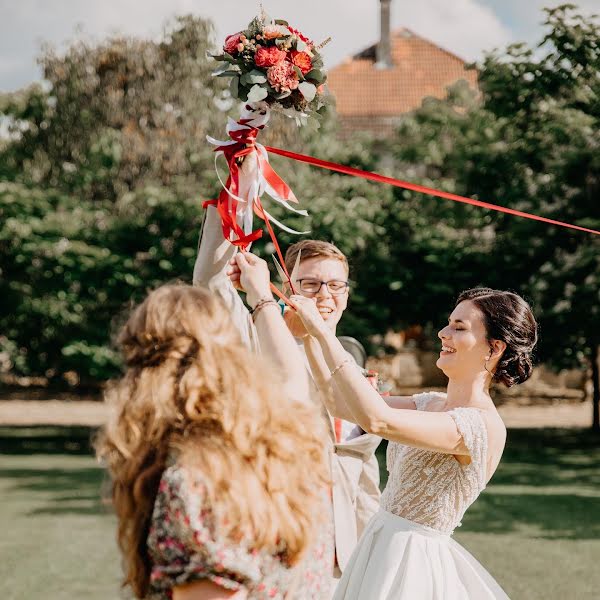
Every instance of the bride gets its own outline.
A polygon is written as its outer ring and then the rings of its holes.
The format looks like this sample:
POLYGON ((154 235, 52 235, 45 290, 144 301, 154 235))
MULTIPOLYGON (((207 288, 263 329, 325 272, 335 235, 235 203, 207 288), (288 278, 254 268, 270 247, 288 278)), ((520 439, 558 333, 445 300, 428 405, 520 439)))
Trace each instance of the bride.
POLYGON ((364 429, 389 440, 387 455, 388 483, 382 495, 380 509, 367 526, 336 589, 334 600, 466 600, 507 599, 507 595, 481 565, 451 537, 468 507, 477 499, 499 464, 506 440, 506 430, 490 396, 489 389, 492 380, 510 386, 528 380, 532 370, 531 353, 537 341, 537 325, 529 306, 522 298, 514 293, 478 287, 460 294, 447 326, 440 330, 441 350, 437 365, 449 378, 447 392, 389 398, 387 403, 373 390, 325 325, 312 300, 301 296, 291 297, 307 332, 306 345, 313 372, 317 374, 331 413, 359 424, 364 429))

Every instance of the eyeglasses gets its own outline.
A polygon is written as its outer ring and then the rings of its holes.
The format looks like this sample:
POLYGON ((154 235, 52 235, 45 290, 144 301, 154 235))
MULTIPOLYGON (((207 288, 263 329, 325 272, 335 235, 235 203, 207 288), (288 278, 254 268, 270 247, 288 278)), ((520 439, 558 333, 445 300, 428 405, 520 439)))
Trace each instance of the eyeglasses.
POLYGON ((347 281, 339 280, 322 281, 313 279, 299 279, 298 282, 300 291, 307 294, 317 294, 323 285, 325 285, 327 289, 332 296, 341 295, 347 291, 349 284, 347 281))

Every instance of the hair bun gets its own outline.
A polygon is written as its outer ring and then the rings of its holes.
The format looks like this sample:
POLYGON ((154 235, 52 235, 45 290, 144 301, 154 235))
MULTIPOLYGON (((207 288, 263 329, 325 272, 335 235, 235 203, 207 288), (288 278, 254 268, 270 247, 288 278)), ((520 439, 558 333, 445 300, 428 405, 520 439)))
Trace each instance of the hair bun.
POLYGON ((503 356, 497 366, 495 372, 494 379, 502 383, 508 387, 525 382, 531 376, 533 369, 533 363, 530 351, 523 350, 519 352, 503 356))

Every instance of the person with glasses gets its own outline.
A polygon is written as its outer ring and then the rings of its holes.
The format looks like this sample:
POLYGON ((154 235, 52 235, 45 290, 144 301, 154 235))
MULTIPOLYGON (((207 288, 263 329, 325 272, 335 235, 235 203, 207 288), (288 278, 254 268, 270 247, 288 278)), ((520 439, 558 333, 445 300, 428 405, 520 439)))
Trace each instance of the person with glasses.
MULTIPOLYGON (((313 377, 313 370, 323 359, 320 349, 307 335, 301 321, 293 311, 286 311, 284 317, 304 356, 309 377, 310 397, 329 425, 329 439, 324 440, 331 456, 332 493, 336 558, 333 572, 336 579, 340 577, 364 528, 379 507, 379 468, 375 452, 382 438, 365 432, 353 423, 331 417, 326 408, 328 399, 322 397, 318 387, 324 388, 313 377)), ((275 302, 271 294, 252 302, 248 310, 238 293, 240 272, 238 261, 243 260, 230 243, 223 239, 221 225, 215 207, 208 207, 205 213, 193 279, 194 285, 203 285, 221 297, 226 304, 245 343, 256 352, 261 352, 252 317, 268 303, 275 302)), ((295 291, 312 300, 324 323, 334 335, 338 324, 347 306, 349 295, 349 266, 345 255, 333 244, 317 240, 304 240, 289 247, 284 260, 291 274, 299 254, 299 266, 293 282, 295 291)))

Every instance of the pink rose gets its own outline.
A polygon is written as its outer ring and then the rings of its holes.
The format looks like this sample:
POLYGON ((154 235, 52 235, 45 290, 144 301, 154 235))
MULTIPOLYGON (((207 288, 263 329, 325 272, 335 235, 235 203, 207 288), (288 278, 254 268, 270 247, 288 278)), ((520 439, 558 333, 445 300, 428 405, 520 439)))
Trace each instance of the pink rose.
POLYGON ((228 36, 225 41, 223 48, 226 53, 234 55, 239 49, 238 44, 240 44, 241 38, 241 33, 239 32, 228 36))
POLYGON ((270 85, 278 92, 283 92, 293 90, 298 88, 299 82, 298 77, 291 63, 287 62, 282 62, 267 69, 267 78, 270 85))
POLYGON ((310 56, 305 52, 295 50, 290 52, 290 59, 291 63, 300 69, 303 75, 309 72, 312 68, 312 62, 310 56))
POLYGON ((266 68, 271 67, 280 63, 283 62, 286 56, 286 52, 281 50, 275 46, 270 47, 262 47, 258 49, 254 56, 255 64, 259 67, 266 68))

